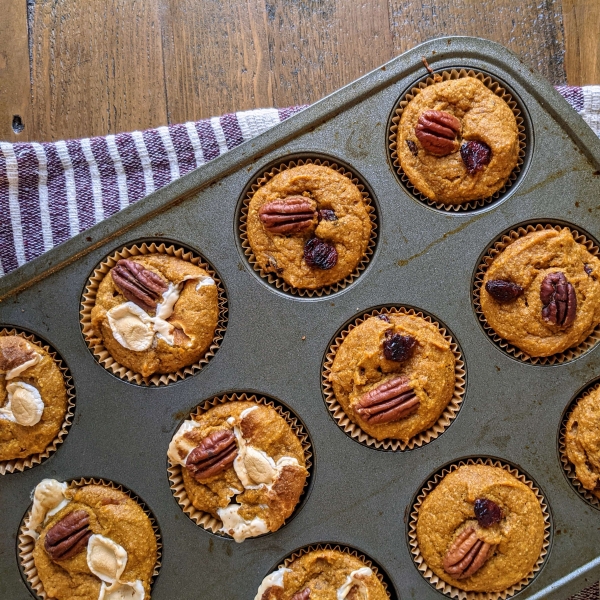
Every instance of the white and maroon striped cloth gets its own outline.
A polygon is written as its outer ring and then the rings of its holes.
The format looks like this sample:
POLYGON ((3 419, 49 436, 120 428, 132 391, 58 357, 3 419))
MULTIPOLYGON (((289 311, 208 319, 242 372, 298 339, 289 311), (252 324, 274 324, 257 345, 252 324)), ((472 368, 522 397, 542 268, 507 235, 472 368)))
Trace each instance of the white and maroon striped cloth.
MULTIPOLYGON (((235 113, 200 121, 137 132, 50 143, 0 143, 0 276, 11 271, 192 170, 215 158, 296 113, 305 107, 266 109, 235 113)), ((581 88, 563 86, 557 89, 600 136, 600 85, 581 88)))

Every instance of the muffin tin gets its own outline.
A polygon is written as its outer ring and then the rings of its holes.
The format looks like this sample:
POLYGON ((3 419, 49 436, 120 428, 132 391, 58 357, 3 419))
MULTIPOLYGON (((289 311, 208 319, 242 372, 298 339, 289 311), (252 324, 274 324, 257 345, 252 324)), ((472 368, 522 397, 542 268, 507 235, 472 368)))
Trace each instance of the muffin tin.
POLYGON ((517 598, 563 598, 600 577, 600 513, 570 487, 557 452, 563 412, 577 391, 600 375, 600 351, 596 346, 572 361, 552 366, 526 364, 501 351, 481 328, 473 304, 472 283, 481 255, 503 232, 525 222, 566 223, 591 235, 597 234, 600 203, 600 141, 552 87, 501 46, 480 39, 459 37, 438 39, 419 46, 272 129, 0 279, 0 325, 27 329, 51 343, 70 366, 78 399, 72 428, 57 452, 37 467, 0 477, 0 597, 21 600, 32 597, 20 572, 17 550, 18 525, 29 506, 31 490, 42 479, 104 478, 126 486, 142 499, 156 516, 163 538, 162 568, 152 590, 154 600, 253 599, 263 577, 299 547, 327 543, 347 545, 377 562, 389 581, 392 598, 428 600, 444 597, 422 577, 412 559, 407 536, 407 521, 415 494, 443 466, 469 457, 499 459, 529 474, 547 500, 553 523, 552 541, 544 566, 517 598), (167 446, 181 419, 202 401, 231 392, 268 395, 300 417, 313 441, 313 478, 303 509, 279 531, 239 544, 201 529, 184 514, 171 493, 167 470, 167 446), (124 245, 153 241, 184 245, 205 258, 220 275, 228 298, 228 323, 220 348, 201 372, 161 387, 136 386, 113 376, 96 361, 82 337, 79 311, 82 293, 94 266, 124 245), (460 412, 447 430, 429 444, 403 452, 382 452, 357 443, 336 426, 324 403, 320 373, 331 341, 338 329, 361 313, 383 306, 409 306, 423 311, 449 326, 463 352, 468 384, 460 412), (433 210, 405 191, 390 162, 388 124, 399 99, 424 76, 423 55, 435 71, 465 68, 486 73, 505 84, 524 112, 528 139, 525 163, 517 180, 498 201, 464 213, 433 210), (317 298, 288 295, 258 276, 247 262, 239 232, 239 216, 246 188, 272 164, 300 156, 324 158, 347 166, 367 185, 378 216, 377 245, 365 270, 343 289, 317 298))

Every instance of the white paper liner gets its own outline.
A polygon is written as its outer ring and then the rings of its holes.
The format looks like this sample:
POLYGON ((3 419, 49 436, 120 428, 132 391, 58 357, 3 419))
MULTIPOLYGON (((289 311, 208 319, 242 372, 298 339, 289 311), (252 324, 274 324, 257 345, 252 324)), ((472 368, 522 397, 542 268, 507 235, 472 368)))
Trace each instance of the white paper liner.
POLYGON ((499 199, 516 180, 524 162, 527 141, 524 122, 521 112, 512 95, 497 81, 487 74, 471 70, 462 69, 458 70, 454 69, 450 71, 443 71, 427 77, 403 95, 398 102, 389 132, 389 149, 392 162, 401 181, 416 199, 436 209, 450 212, 467 211, 480 208, 499 199), (509 176, 502 188, 489 197, 460 204, 449 204, 429 199, 414 186, 402 168, 397 153, 397 132, 402 112, 409 102, 426 87, 441 81, 455 80, 465 77, 474 77, 480 81, 495 94, 505 101, 515 116, 518 130, 519 148, 517 164, 509 176))
MULTIPOLYGON (((312 447, 309 436, 301 422, 287 409, 264 397, 253 394, 249 395, 245 393, 238 394, 234 393, 213 398, 203 402, 190 412, 189 417, 199 416, 215 406, 228 402, 242 401, 247 402, 253 402, 273 408, 286 422, 298 438, 304 451, 305 461, 305 466, 308 472, 302 493, 292 514, 287 518, 282 527, 296 514, 305 497, 312 473, 312 447)), ((222 522, 211 514, 197 509, 192 503, 187 494, 184 483, 181 465, 173 465, 169 459, 167 469, 172 493, 185 514, 197 525, 212 533, 232 540, 232 536, 218 530, 222 527, 222 522)), ((271 532, 262 535, 267 535, 271 532)))
POLYGON ((344 167, 338 165, 334 160, 330 161, 317 158, 304 157, 286 162, 282 162, 278 167, 273 167, 255 178, 243 201, 239 224, 242 247, 250 265, 265 279, 276 288, 282 290, 287 293, 304 297, 319 297, 338 292, 357 279, 366 268, 373 254, 375 248, 377 235, 377 215, 371 199, 367 190, 356 175, 344 167), (249 204, 256 191, 276 175, 285 170, 307 164, 311 164, 331 168, 348 178, 359 190, 364 198, 371 222, 371 235, 364 256, 352 273, 339 282, 316 289, 301 289, 290 285, 274 273, 268 273, 263 270, 256 259, 249 242, 246 229, 249 204))
POLYGON ((295 551, 286 558, 277 568, 289 568, 292 562, 298 559, 304 555, 314 551, 325 550, 339 551, 350 555, 360 560, 368 567, 370 567, 383 586, 389 599, 390 595, 387 583, 376 565, 366 556, 349 546, 338 544, 315 544, 306 546, 295 551))
POLYGON ((23 338, 42 349, 50 355, 61 372, 65 385, 67 400, 66 413, 61 428, 55 437, 43 452, 31 455, 25 458, 17 458, 9 460, 0 461, 0 475, 16 472, 21 472, 34 466, 40 463, 54 453, 63 442, 68 433, 71 426, 74 415, 75 407, 75 390, 71 374, 69 370, 63 362, 57 351, 51 348, 42 340, 30 333, 12 328, 2 328, 0 331, 0 336, 9 336, 16 335, 23 338))
POLYGON ((447 466, 425 483, 411 508, 408 526, 409 547, 414 562, 419 572, 434 588, 447 596, 461 600, 507 600, 528 585, 542 568, 549 551, 551 531, 552 526, 547 502, 540 490, 516 468, 497 459, 485 458, 468 458, 447 466), (417 535, 417 523, 419 510, 426 497, 447 475, 465 465, 483 465, 501 468, 508 472, 531 489, 540 503, 545 523, 544 536, 541 553, 530 574, 514 585, 501 592, 467 592, 459 589, 447 583, 438 577, 426 564, 418 546, 417 535))
POLYGON ((600 499, 589 490, 584 487, 577 477, 574 465, 569 461, 566 450, 566 429, 568 421, 573 411, 581 399, 600 388, 600 382, 593 383, 575 397, 570 403, 561 422, 559 430, 559 452, 561 463, 569 482, 576 492, 587 502, 595 508, 600 510, 600 499))
MULTIPOLYGON (((26 527, 31 511, 31 506, 23 519, 19 530, 18 543, 18 552, 22 571, 30 587, 40 600, 53 600, 45 592, 34 562, 33 553, 36 542, 26 533, 26 527)), ((150 582, 151 587, 161 568, 162 548, 161 533, 155 518, 150 510, 141 499, 130 490, 109 480, 97 478, 81 478, 69 481, 68 489, 78 488, 89 485, 96 485, 108 487, 125 493, 139 505, 150 520, 157 543, 157 557, 153 573, 150 582)))
POLYGON ((122 248, 103 260, 95 269, 88 282, 82 297, 80 311, 82 332, 88 347, 98 362, 111 373, 126 381, 140 385, 155 386, 165 385, 189 377, 203 368, 217 352, 226 330, 228 309, 226 293, 220 279, 214 270, 202 258, 191 251, 168 243, 158 242, 149 242, 136 244, 122 248), (95 304, 98 287, 104 278, 120 259, 128 258, 145 254, 158 254, 172 256, 195 265, 205 270, 215 282, 217 286, 219 315, 213 341, 206 353, 198 362, 180 369, 174 373, 162 374, 157 374, 147 377, 135 372, 120 364, 115 360, 102 343, 94 344, 92 340, 95 336, 91 321, 91 312, 95 304))
POLYGON ((327 407, 338 426, 355 440, 367 446, 381 450, 401 451, 410 450, 425 445, 438 437, 447 429, 459 413, 466 389, 466 374, 465 365, 458 344, 451 334, 433 318, 421 312, 399 306, 388 308, 381 308, 362 315, 356 319, 338 335, 328 351, 322 367, 322 385, 327 407), (359 425, 350 420, 337 400, 330 379, 331 369, 338 349, 349 333, 356 327, 369 318, 378 316, 382 314, 386 315, 395 314, 401 314, 419 317, 436 326, 441 334, 449 343, 455 358, 455 384, 452 398, 434 425, 428 429, 417 434, 406 442, 396 439, 377 440, 362 430, 359 425))
POLYGON ((495 258, 511 243, 519 238, 532 232, 553 229, 559 231, 566 229, 571 232, 575 241, 585 246, 592 255, 598 256, 600 250, 593 241, 574 228, 555 224, 543 223, 531 224, 519 226, 498 238, 489 248, 478 265, 473 284, 473 302, 476 314, 485 331, 495 344, 506 353, 523 362, 538 365, 548 365, 561 364, 573 360, 586 352, 596 345, 600 339, 600 323, 580 345, 546 357, 532 357, 517 347, 500 337, 488 323, 481 307, 480 296, 485 274, 495 258))

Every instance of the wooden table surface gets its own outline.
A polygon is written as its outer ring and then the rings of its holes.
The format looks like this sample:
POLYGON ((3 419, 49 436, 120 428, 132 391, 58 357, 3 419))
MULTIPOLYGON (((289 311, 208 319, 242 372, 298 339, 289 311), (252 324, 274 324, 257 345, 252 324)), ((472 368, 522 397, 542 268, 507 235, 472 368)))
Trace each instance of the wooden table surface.
POLYGON ((476 35, 501 42, 556 84, 578 85, 600 83, 600 0, 29 0, 0 0, 0 140, 43 141, 107 134, 199 119, 232 111, 271 106, 281 107, 313 102, 419 43, 444 34, 476 35))

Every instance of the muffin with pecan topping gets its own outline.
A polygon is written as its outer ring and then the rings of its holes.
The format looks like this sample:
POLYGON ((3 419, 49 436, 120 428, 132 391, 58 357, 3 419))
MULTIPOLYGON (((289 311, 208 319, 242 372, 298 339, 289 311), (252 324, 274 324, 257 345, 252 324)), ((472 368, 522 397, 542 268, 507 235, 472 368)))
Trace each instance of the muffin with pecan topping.
POLYGON ((584 488, 600 499, 600 388, 596 388, 579 399, 567 422, 565 437, 565 447, 568 460, 575 466, 576 477, 584 488))
POLYGON ((402 169, 416 189, 431 200, 445 204, 454 205, 490 197, 504 186, 517 164, 519 155, 519 134, 515 115, 504 99, 494 93, 474 76, 433 83, 422 89, 403 109, 396 135, 397 155, 402 169))
POLYGON ((493 260, 485 275, 480 293, 481 308, 487 322, 499 336, 533 357, 547 357, 579 345, 589 336, 600 322, 600 260, 589 252, 585 246, 576 242, 570 229, 562 228, 533 231, 513 241, 493 260))
POLYGON ((335 549, 322 549, 312 550, 296 558, 286 567, 281 567, 263 580, 254 600, 304 600, 332 599, 359 600, 363 599, 374 600, 389 600, 389 596, 375 572, 357 556, 335 549))
MULTIPOLYGON (((33 559, 37 575, 47 596, 59 600, 89 600, 127 598, 133 600, 142 600, 150 596, 150 586, 158 554, 156 537, 149 518, 140 505, 124 492, 104 485, 71 486, 51 479, 45 479, 35 488, 32 507, 26 522, 26 534, 34 540, 33 559)), ((34 574, 28 571, 30 581, 34 574)))
POLYGON ((215 406, 200 415, 193 415, 181 425, 170 443, 168 454, 171 465, 180 465, 187 498, 196 509, 209 514, 221 523, 220 531, 241 542, 247 538, 278 530, 295 509, 302 494, 308 473, 302 444, 286 420, 272 407, 253 401, 230 401, 215 406))
POLYGON ((312 290, 340 282, 353 273, 365 255, 371 235, 372 224, 367 202, 358 188, 351 180, 332 168, 314 164, 307 164, 284 170, 260 187, 250 199, 246 225, 248 241, 259 266, 264 273, 273 273, 294 288, 312 290))
POLYGON ((170 255, 157 253, 140 255, 118 261, 99 284, 91 316, 92 333, 88 340, 91 345, 102 344, 117 363, 145 377, 158 373, 174 373, 186 366, 196 363, 206 354, 214 338, 219 316, 217 284, 204 269, 189 262, 170 255))
POLYGON ((368 318, 349 332, 337 350, 329 376, 337 400, 347 416, 365 432, 378 440, 397 439, 407 442, 410 438, 431 427, 438 419, 452 398, 455 385, 455 357, 448 340, 444 338, 437 326, 416 315, 393 313, 368 318))
POLYGON ((0 340, 0 461, 24 458, 41 453, 50 445, 60 432, 68 409, 68 399, 64 378, 57 364, 44 348, 17 335, 1 335, 0 340))
POLYGON ((447 475, 427 496, 419 509, 416 528, 419 551, 428 567, 444 581, 461 590, 477 592, 500 592, 518 583, 532 572, 542 551, 545 526, 544 516, 539 501, 531 488, 502 468, 484 465, 464 465, 447 475))

